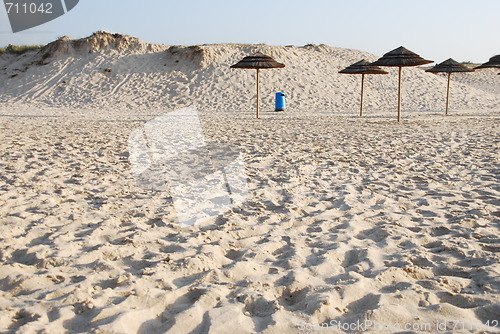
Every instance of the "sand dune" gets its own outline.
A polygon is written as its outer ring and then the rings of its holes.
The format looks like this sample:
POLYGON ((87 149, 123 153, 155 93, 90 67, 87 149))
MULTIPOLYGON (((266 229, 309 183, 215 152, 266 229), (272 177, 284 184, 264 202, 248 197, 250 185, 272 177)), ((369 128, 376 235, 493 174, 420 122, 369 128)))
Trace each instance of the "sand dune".
POLYGON ((452 84, 452 116, 427 111, 442 110, 446 80, 417 69, 405 69, 404 122, 394 120, 395 75, 372 77, 368 81, 366 118, 357 117, 358 77, 336 75, 338 69, 362 58, 375 59, 375 55, 325 46, 281 47, 258 45, 210 45, 187 48, 144 44, 131 37, 109 36, 103 39, 50 45, 51 57, 31 53, 17 59, 1 56, 0 122, 0 333, 311 333, 316 332, 497 333, 500 310, 499 297, 499 138, 498 92, 489 84, 495 79, 488 71, 452 84), (240 149, 246 172, 248 193, 243 202, 201 224, 186 226, 178 225, 176 209, 168 189, 144 188, 135 178, 129 150, 129 136, 149 122, 178 107, 195 104, 206 143, 231 145, 240 149), (272 109, 272 92, 283 89, 289 97, 290 113, 265 112, 256 120, 252 111, 252 73, 226 68, 243 55, 261 49, 288 65, 286 69, 266 72, 263 104, 272 109), (25 65, 42 60, 48 65, 25 65))
MULTIPOLYGON (((284 69, 262 71, 262 101, 264 109, 273 110, 274 93, 280 91, 286 92, 289 111, 354 112, 359 106, 360 76, 338 74, 339 70, 360 59, 375 60, 377 56, 361 51, 337 48, 324 45, 310 45, 305 47, 231 44, 201 45, 189 47, 167 46, 146 43, 132 37, 100 33, 81 40, 72 40, 65 38, 48 45, 38 53, 25 54, 21 57, 3 56, 0 60, 0 75, 4 84, 0 87, 0 102, 9 104, 26 103, 33 105, 79 108, 131 108, 140 109, 163 108, 174 109, 194 104, 199 110, 214 111, 249 111, 254 109, 255 89, 255 71, 228 68, 247 54, 261 51, 272 56, 287 65, 284 69)), ((498 79, 486 69, 469 75, 456 74, 452 83, 450 109, 455 110, 499 110, 498 79)), ((447 80, 417 68, 405 68, 403 76, 404 93, 403 98, 403 110, 438 111, 443 109, 447 80)), ((365 107, 367 111, 383 111, 395 109, 397 102, 397 70, 389 68, 390 75, 380 76, 366 76, 365 107)))

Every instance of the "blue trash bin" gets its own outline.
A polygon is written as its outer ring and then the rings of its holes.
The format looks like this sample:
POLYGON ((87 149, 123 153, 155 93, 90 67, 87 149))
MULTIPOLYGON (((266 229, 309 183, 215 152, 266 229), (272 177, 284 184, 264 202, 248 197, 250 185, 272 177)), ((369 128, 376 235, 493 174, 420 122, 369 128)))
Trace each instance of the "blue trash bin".
POLYGON ((275 111, 284 111, 285 109, 285 94, 282 92, 278 92, 276 93, 275 106, 275 111))

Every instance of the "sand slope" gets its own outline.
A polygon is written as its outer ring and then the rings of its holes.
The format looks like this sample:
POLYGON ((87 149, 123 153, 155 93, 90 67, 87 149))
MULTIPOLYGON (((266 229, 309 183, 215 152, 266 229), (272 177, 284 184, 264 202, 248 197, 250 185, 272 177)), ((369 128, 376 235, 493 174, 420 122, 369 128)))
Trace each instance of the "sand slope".
MULTIPOLYGON (((262 101, 264 110, 273 110, 274 93, 280 91, 286 92, 289 111, 356 112, 359 103, 360 77, 355 75, 342 75, 337 72, 359 59, 377 60, 377 56, 362 51, 337 48, 324 45, 310 45, 305 47, 231 44, 206 45, 189 47, 167 46, 146 43, 128 36, 99 33, 85 39, 75 40, 64 38, 50 44, 37 53, 26 54, 20 57, 4 56, 0 59, 0 102, 11 104, 20 103, 78 108, 116 108, 125 107, 139 109, 164 108, 173 109, 193 104, 201 110, 227 111, 232 110, 248 111, 254 109, 255 89, 255 71, 228 68, 246 55, 259 51, 266 53, 287 64, 285 69, 262 71, 262 101)), ((451 92, 451 110, 499 110, 498 87, 498 78, 485 70, 469 75, 476 79, 460 81, 461 74, 454 76, 451 92)), ((446 79, 423 71, 417 68, 405 68, 403 76, 403 110, 436 111, 443 109, 446 86, 446 79)), ((397 95, 397 70, 389 68, 390 75, 367 76, 365 104, 366 110, 395 110, 397 95)))

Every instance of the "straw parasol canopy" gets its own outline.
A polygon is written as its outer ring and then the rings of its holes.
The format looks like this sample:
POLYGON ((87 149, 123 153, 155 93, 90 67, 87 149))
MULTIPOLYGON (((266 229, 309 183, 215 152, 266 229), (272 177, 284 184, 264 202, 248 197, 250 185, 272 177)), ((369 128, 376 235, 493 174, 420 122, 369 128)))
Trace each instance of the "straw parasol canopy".
POLYGON ((257 92, 256 103, 256 118, 259 118, 259 70, 262 69, 279 68, 283 68, 286 66, 283 64, 278 62, 271 57, 259 52, 253 55, 245 57, 240 61, 229 68, 250 69, 256 69, 256 88, 257 92))
POLYGON ((385 71, 380 68, 381 67, 371 65, 369 62, 364 59, 350 65, 344 69, 340 71, 339 72, 339 73, 346 74, 387 74, 389 73, 385 71))
POLYGON ((491 68, 500 68, 500 55, 497 55, 490 58, 489 61, 481 65, 474 68, 474 69, 491 68))
POLYGON ((369 62, 363 59, 353 64, 342 70, 338 73, 345 74, 361 74, 362 79, 361 82, 361 88, 360 111, 360 116, 362 116, 363 106, 364 81, 364 74, 387 74, 389 73, 376 66, 372 66, 369 62))
POLYGON ((448 73, 448 80, 446 98, 446 109, 445 114, 448 115, 449 95, 450 81, 451 73, 458 72, 473 72, 474 70, 463 65, 450 58, 425 71, 427 72, 436 73, 442 73, 440 72, 448 73))
POLYGON ((436 73, 443 73, 464 72, 472 72, 475 70, 457 62, 451 58, 450 58, 440 63, 429 69, 425 71, 427 72, 436 73))
POLYGON ((401 46, 387 53, 382 57, 376 61, 370 64, 376 66, 399 67, 398 86, 398 123, 401 118, 401 77, 402 67, 415 66, 427 64, 432 63, 432 61, 423 58, 409 50, 401 46))

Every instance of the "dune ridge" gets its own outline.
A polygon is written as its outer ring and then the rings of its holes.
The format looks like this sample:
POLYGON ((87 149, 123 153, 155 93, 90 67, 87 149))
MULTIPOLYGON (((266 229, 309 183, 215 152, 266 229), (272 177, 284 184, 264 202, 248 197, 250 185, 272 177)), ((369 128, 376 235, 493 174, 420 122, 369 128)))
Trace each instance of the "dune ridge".
MULTIPOLYGON (((287 65, 284 69, 263 71, 261 82, 263 109, 273 110, 274 92, 283 91, 287 94, 288 111, 355 112, 359 102, 360 77, 355 75, 342 75, 337 72, 360 59, 376 60, 377 56, 362 51, 332 47, 324 45, 308 45, 303 47, 237 44, 219 44, 192 46, 166 46, 144 42, 129 36, 100 32, 86 38, 74 40, 65 37, 47 45, 38 52, 29 52, 19 57, 4 54, 0 59, 0 75, 3 83, 0 87, 0 102, 12 105, 23 103, 48 107, 89 108, 134 108, 138 109, 165 108, 170 110, 192 104, 200 110, 213 111, 253 111, 255 94, 255 71, 228 68, 246 55, 258 52, 266 53, 287 65)), ((451 110, 499 110, 498 84, 492 70, 483 70, 472 74, 454 75, 451 90, 451 110)), ((446 79, 426 72, 419 68, 405 68, 403 76, 403 109, 409 111, 439 111, 443 109, 446 86, 446 79)), ((389 68, 390 75, 371 75, 366 77, 365 106, 367 112, 394 110, 396 103, 397 78, 395 69, 389 68)))

